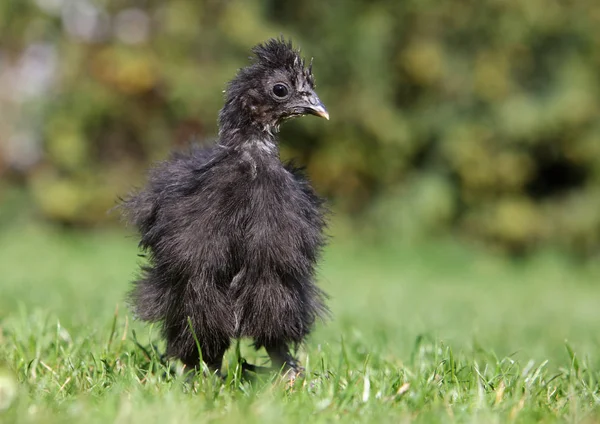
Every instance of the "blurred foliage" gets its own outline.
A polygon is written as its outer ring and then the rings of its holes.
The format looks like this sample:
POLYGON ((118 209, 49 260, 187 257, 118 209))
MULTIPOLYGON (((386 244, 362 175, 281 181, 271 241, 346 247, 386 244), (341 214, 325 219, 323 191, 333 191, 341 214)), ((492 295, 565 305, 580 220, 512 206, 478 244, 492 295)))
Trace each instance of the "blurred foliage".
POLYGON ((34 128, 40 140, 41 158, 18 172, 6 157, 0 171, 26 186, 46 217, 63 222, 86 225, 107 219, 106 210, 133 185, 142 183, 147 164, 165 156, 170 148, 214 136, 224 85, 245 62, 251 45, 281 33, 293 38, 315 62, 318 91, 333 116, 328 124, 309 118, 284 127, 282 155, 300 157, 319 190, 369 232, 386 236, 419 236, 451 230, 518 253, 544 245, 560 246, 581 253, 597 252, 600 242, 600 5, 597 0, 381 1, 347 0, 288 2, 275 1, 153 0, 4 0, 0 5, 0 45, 5 63, 17 63, 21 52, 34 42, 52 45, 58 59, 51 89, 22 103, 21 127, 34 128))

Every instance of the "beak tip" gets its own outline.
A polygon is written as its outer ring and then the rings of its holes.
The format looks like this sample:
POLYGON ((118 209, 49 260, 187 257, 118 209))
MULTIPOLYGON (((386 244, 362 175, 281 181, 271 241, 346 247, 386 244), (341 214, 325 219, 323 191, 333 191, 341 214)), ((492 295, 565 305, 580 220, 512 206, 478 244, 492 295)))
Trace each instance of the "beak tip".
POLYGON ((320 106, 310 108, 312 114, 319 117, 324 118, 329 121, 330 117, 328 112, 322 105, 318 105, 320 106))

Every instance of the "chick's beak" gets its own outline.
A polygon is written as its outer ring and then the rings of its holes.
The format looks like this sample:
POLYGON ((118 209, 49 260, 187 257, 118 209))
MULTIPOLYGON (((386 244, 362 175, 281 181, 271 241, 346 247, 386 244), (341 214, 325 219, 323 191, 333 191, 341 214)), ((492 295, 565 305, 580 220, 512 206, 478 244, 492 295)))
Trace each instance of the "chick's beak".
POLYGON ((313 115, 321 117, 329 120, 329 114, 325 107, 316 94, 317 93, 313 93, 307 97, 307 101, 306 108, 307 112, 313 115))

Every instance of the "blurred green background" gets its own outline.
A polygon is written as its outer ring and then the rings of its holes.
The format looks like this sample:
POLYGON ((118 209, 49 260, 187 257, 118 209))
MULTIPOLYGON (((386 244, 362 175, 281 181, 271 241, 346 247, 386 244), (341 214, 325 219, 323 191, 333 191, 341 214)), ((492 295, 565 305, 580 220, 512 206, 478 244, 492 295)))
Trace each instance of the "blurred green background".
POLYGON ((329 123, 307 118, 284 126, 282 154, 304 163, 319 192, 330 198, 339 218, 350 224, 355 237, 416 239, 447 234, 481 242, 497 250, 520 254, 549 246, 583 257, 597 256, 600 240, 600 4, 597 0, 381 1, 351 0, 284 2, 279 1, 153 0, 2 0, 0 8, 0 226, 12 225, 17 220, 44 220, 81 228, 114 225, 118 217, 107 213, 118 198, 143 181, 147 166, 193 139, 203 141, 216 135, 216 115, 222 103, 222 89, 239 67, 246 65, 251 45, 281 33, 292 38, 315 63, 318 92, 333 117, 329 123))

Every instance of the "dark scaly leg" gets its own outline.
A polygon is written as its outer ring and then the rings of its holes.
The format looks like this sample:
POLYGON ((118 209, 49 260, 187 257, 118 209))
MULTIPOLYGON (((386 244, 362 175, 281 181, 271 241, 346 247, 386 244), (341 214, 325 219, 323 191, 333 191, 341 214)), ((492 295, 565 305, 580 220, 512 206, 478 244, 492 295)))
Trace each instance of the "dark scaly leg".
MULTIPOLYGON (((214 347, 210 352, 203 353, 203 361, 207 366, 211 373, 216 373, 220 374, 223 358, 225 352, 229 346, 229 341, 223 341, 218 347, 214 347)), ((180 358, 187 368, 193 370, 197 370, 199 367, 200 356, 195 344, 192 350, 191 348, 187 354, 180 358)))
POLYGON ((255 343, 256 350, 264 346, 272 363, 271 367, 259 366, 248 363, 243 359, 242 366, 243 371, 248 371, 256 373, 269 372, 275 371, 280 372, 292 380, 302 373, 304 370, 290 352, 287 343, 283 342, 277 342, 273 343, 255 343))
POLYGON ((288 345, 284 342, 277 342, 273 343, 265 344, 265 348, 271 360, 273 369, 280 370, 291 379, 295 378, 303 372, 304 370, 290 352, 288 345))

